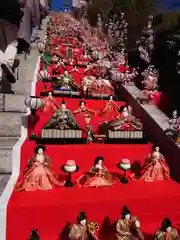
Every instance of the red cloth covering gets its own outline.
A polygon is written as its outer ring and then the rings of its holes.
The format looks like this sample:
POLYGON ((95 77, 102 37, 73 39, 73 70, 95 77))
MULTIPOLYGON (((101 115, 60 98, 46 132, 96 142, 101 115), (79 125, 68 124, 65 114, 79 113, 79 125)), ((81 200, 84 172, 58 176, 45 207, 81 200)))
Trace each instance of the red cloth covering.
POLYGON ((120 65, 118 68, 119 71, 123 73, 124 72, 126 72, 129 68, 123 65, 120 65))
POLYGON ((83 54, 82 56, 80 56, 78 60, 81 62, 85 62, 88 63, 89 62, 89 58, 84 56, 83 54))
POLYGON ((81 58, 81 57, 83 54, 83 49, 79 48, 74 48, 73 51, 74 56, 81 58))
POLYGON ((52 65, 48 67, 48 71, 51 77, 55 74, 58 76, 64 74, 64 70, 62 66, 60 64, 57 68, 56 65, 58 64, 52 64, 52 65), (55 72, 56 70, 56 74, 55 72))
POLYGON ((39 71, 42 71, 43 69, 43 65, 44 59, 42 58, 39 65, 39 71))
POLYGON ((167 93, 161 92, 157 92, 153 94, 153 101, 156 106, 162 111, 166 114, 170 113, 169 112, 169 107, 171 103, 170 97, 169 97, 167 93))
POLYGON ((87 76, 96 76, 96 69, 95 69, 92 67, 90 68, 86 71, 84 71, 84 75, 87 76))

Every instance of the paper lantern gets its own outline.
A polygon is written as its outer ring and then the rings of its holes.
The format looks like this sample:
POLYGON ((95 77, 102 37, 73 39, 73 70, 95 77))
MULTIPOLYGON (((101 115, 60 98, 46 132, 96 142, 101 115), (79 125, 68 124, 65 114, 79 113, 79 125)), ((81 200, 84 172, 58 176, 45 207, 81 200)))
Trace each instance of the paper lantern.
POLYGON ((25 105, 29 108, 33 110, 36 110, 42 107, 43 103, 41 99, 39 97, 33 96, 28 96, 24 101, 25 105))
POLYGON ((97 60, 101 58, 99 58, 100 52, 96 50, 95 50, 94 50, 92 54, 93 58, 97 60))
POLYGON ((116 82, 120 82, 122 78, 122 73, 117 71, 111 71, 111 79, 116 82))
POLYGON ((44 81, 44 82, 49 80, 50 79, 50 75, 47 70, 41 70, 43 71, 39 71, 37 75, 38 80, 44 81))
POLYGON ((45 42, 41 41, 38 41, 37 46, 40 53, 43 53, 45 50, 45 45, 46 47, 45 42))

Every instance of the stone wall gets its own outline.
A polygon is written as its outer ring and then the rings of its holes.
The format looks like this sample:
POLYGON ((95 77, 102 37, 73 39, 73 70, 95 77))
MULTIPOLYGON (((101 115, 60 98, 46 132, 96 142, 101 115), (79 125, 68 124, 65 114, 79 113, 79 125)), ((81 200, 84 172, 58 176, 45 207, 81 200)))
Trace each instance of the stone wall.
POLYGON ((132 107, 136 116, 136 117, 140 118, 143 123, 145 131, 153 143, 158 145, 160 148, 166 159, 171 171, 172 178, 177 181, 180 181, 180 149, 173 140, 166 136, 164 132, 169 126, 168 122, 169 118, 160 110, 154 105, 142 105, 136 100, 139 95, 140 97, 140 90, 134 86, 120 86, 119 90, 121 95, 132 107))

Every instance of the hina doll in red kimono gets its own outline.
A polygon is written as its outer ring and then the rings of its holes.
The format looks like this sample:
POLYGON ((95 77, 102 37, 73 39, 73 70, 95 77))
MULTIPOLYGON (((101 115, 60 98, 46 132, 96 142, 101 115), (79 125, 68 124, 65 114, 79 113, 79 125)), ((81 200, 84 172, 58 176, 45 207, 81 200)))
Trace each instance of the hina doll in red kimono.
POLYGON ((77 180, 78 185, 83 188, 92 187, 98 188, 99 187, 109 187, 116 183, 115 182, 112 175, 107 169, 104 165, 104 158, 100 156, 95 158, 94 163, 91 169, 90 168, 90 172, 86 173, 77 180))
POLYGON ((91 62, 89 63, 88 64, 85 70, 84 71, 84 76, 95 76, 93 75, 94 73, 93 66, 91 62))
POLYGON ((106 102, 104 107, 103 110, 100 111, 100 115, 107 117, 114 118, 120 117, 119 116, 119 110, 118 106, 114 100, 113 101, 113 96, 110 96, 110 98, 108 102, 106 102))
POLYGON ((154 146, 152 150, 152 153, 148 156, 144 166, 143 167, 141 172, 140 177, 138 177, 133 174, 132 177, 134 179, 145 180, 143 181, 150 182, 164 180, 166 180, 170 179, 170 171, 168 166, 165 160, 163 155, 161 154, 160 149, 158 146, 154 146))
POLYGON ((119 55, 117 60, 118 66, 118 70, 123 73, 127 71, 128 70, 127 63, 127 57, 124 51, 126 50, 122 49, 121 53, 119 55))
POLYGON ((56 103, 55 97, 54 99, 51 92, 49 92, 47 98, 46 96, 43 100, 43 106, 41 111, 44 113, 50 112, 54 112, 58 107, 59 109, 59 107, 56 103))
POLYGON ((81 74, 81 73, 77 67, 76 65, 75 67, 73 67, 70 71, 69 69, 68 73, 72 73, 73 74, 74 73, 81 74))
POLYGON ((87 118, 94 116, 95 115, 95 111, 92 110, 87 107, 86 108, 86 104, 85 101, 81 100, 83 101, 80 101, 78 109, 73 112, 74 115, 79 115, 77 114, 83 113, 84 114, 84 118, 89 117, 87 118))
POLYGON ((178 233, 177 229, 176 229, 172 227, 172 223, 170 219, 166 218, 162 221, 162 227, 156 232, 154 240, 179 240, 180 238, 179 234, 178 233))
POLYGON ((121 107, 120 110, 120 118, 123 119, 127 119, 130 114, 129 110, 129 106, 127 105, 125 105, 121 107))
POLYGON ((108 130, 114 131, 125 130, 142 130, 143 128, 142 124, 139 119, 138 119, 134 116, 133 116, 131 107, 127 105, 123 105, 125 106, 120 107, 120 112, 116 119, 113 119, 109 121, 105 121, 105 122, 99 125, 99 131, 104 134, 107 133, 108 130))
POLYGON ((49 156, 45 155, 44 152, 46 149, 46 147, 42 145, 39 145, 35 147, 34 152, 34 156, 32 156, 28 162, 28 164, 26 170, 24 171, 24 175, 22 179, 16 184, 15 189, 19 191, 28 191, 45 190, 49 190, 53 188, 55 186, 63 186, 64 182, 59 181, 57 176, 54 171, 51 164, 51 160, 49 156))
POLYGON ((59 54, 54 53, 52 57, 52 63, 50 69, 50 70, 53 76, 53 74, 56 74, 60 75, 64 74, 65 68, 65 66, 61 57, 62 56, 57 55, 59 54))

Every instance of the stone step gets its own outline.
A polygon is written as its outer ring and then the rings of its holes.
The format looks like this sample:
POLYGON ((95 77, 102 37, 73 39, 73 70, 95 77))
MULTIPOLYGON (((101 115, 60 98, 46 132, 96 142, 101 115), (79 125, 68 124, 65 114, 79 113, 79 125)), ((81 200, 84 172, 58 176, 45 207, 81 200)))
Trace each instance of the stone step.
POLYGON ((12 149, 16 143, 18 141, 19 137, 0 137, 0 150, 3 149, 12 149))
POLYGON ((8 148, 10 149, 6 148, 6 149, 0 148, 0 175, 6 173, 11 173, 12 171, 12 148, 8 148))
POLYGON ((12 174, 0 174, 0 195, 1 195, 9 179, 11 175, 12 174))
POLYGON ((20 60, 20 64, 19 67, 16 71, 16 76, 18 70, 18 78, 16 83, 14 84, 12 84, 12 89, 15 93, 17 96, 17 94, 26 96, 29 95, 30 95, 31 89, 31 84, 34 79, 34 73, 37 63, 39 54, 37 49, 36 46, 32 47, 30 55, 27 55, 26 60, 24 54, 21 54, 16 57, 20 60))
POLYGON ((12 151, 14 146, 18 140, 18 137, 0 137, 0 174, 5 173, 11 173, 12 171, 12 151))
POLYGON ((25 96, 23 95, 6 94, 0 94, 0 112, 14 112, 25 113, 27 112, 27 108, 24 103, 25 96))
POLYGON ((7 112, 0 112, 0 136, 3 137, 20 137, 21 133, 21 126, 23 113, 7 112))

